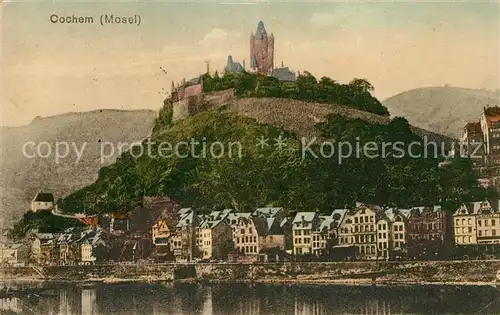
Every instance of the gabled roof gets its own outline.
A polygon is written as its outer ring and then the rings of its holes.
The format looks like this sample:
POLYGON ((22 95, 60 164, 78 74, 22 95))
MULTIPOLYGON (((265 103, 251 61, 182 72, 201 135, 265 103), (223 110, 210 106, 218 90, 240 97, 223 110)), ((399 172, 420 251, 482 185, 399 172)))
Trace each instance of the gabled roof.
POLYGON ((39 191, 33 200, 33 201, 40 202, 54 202, 54 197, 52 193, 40 192, 39 191))
POLYGON ((409 218, 411 211, 410 209, 389 208, 388 208, 383 213, 384 217, 391 222, 394 222, 396 218, 398 215, 402 216, 405 220, 409 218))
POLYGON ((484 114, 488 124, 490 126, 494 123, 500 121, 500 107, 496 106, 492 107, 485 107, 484 110, 484 114))
POLYGON ((251 214, 255 216, 273 217, 279 213, 281 211, 283 211, 283 208, 279 207, 269 207, 265 208, 258 208, 251 214))
POLYGON ((247 213, 249 212, 243 213, 237 213, 233 212, 228 214, 227 219, 230 221, 234 220, 238 220, 240 218, 250 218, 252 213, 247 213))
POLYGON ((315 212, 298 212, 295 217, 293 221, 293 223, 304 222, 311 222, 319 215, 315 212))

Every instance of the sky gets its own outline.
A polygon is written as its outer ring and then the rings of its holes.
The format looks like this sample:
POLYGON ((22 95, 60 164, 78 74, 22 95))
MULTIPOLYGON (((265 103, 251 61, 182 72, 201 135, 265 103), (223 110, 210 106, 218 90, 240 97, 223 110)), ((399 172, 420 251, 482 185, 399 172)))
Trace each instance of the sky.
POLYGON ((9 0, 2 4, 1 30, 2 36, 1 75, 1 125, 15 126, 27 124, 36 116, 49 116, 69 112, 106 108, 127 109, 159 109, 173 81, 192 78, 206 71, 206 61, 210 59, 210 69, 222 71, 230 54, 236 61, 249 63, 249 34, 256 31, 257 23, 262 19, 268 32, 275 35, 275 65, 280 66, 281 62, 295 71, 309 71, 318 78, 327 76, 346 84, 354 77, 367 78, 375 88, 374 95, 381 100, 413 88, 446 85, 471 88, 494 89, 499 88, 500 48, 499 2, 412 2, 406 1, 370 2, 271 1, 258 3, 254 0, 229 0, 225 3, 202 1, 155 2, 149 1, 27 1, 9 0), (141 16, 141 25, 107 24, 103 26, 98 22, 103 13, 118 16, 141 16), (94 24, 54 24, 49 19, 54 14, 61 16, 92 16, 94 24))

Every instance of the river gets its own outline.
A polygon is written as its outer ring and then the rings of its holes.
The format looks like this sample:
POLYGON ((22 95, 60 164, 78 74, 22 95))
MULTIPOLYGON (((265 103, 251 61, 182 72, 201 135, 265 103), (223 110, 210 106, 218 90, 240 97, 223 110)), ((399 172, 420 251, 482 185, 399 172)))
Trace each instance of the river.
POLYGON ((500 314, 500 290, 491 286, 402 286, 382 287, 326 285, 253 285, 232 283, 212 285, 181 283, 167 283, 163 284, 115 284, 111 285, 101 284, 90 287, 82 287, 72 284, 43 284, 49 294, 39 298, 17 298, 0 300, 0 314, 76 314, 80 315, 137 314, 170 314, 174 315, 195 314, 219 315, 280 314, 310 315, 325 314, 474 314, 480 312, 484 314, 500 314))

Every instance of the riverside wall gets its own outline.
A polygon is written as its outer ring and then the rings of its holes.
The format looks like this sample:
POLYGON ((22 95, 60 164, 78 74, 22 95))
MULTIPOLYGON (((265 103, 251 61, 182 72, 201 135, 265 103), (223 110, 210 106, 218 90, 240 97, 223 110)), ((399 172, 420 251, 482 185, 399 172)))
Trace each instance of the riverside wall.
POLYGON ((31 267, 13 267, 1 269, 0 277, 13 280, 18 279, 68 281, 169 281, 186 279, 213 282, 226 282, 230 281, 253 282, 282 283, 327 283, 370 282, 374 281, 382 283, 420 283, 424 282, 473 284, 474 283, 495 283, 497 272, 500 268, 500 260, 481 261, 386 262, 353 262, 293 263, 238 264, 119 264, 80 266, 59 266, 37 267, 43 276, 31 267))

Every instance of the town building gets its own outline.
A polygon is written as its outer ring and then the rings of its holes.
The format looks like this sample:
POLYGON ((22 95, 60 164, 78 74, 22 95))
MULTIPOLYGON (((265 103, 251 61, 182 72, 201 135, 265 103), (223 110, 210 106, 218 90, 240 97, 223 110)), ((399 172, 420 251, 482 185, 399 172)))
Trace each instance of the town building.
POLYGON ((126 233, 130 231, 130 213, 128 212, 113 212, 108 215, 109 219, 109 232, 117 234, 126 233))
POLYGON ((170 240, 170 247, 176 261, 181 262, 187 262, 191 261, 198 256, 196 242, 196 231, 199 225, 200 221, 199 217, 192 208, 183 208, 177 211, 177 215, 179 216, 179 220, 175 227, 175 229, 171 235, 170 240))
POLYGON ((493 244, 500 243, 500 218, 499 201, 491 202, 484 200, 481 204, 477 210, 476 217, 476 224, 477 234, 476 236, 478 244, 493 244))
POLYGON ((58 253, 54 250, 56 241, 59 235, 50 233, 33 233, 29 238, 31 241, 31 245, 29 257, 29 261, 39 264, 49 265, 53 263, 59 259, 59 257, 55 255, 58 253))
POLYGON ((471 157, 474 169, 477 173, 479 178, 479 183, 484 187, 492 186, 500 189, 500 106, 493 107, 484 107, 478 122, 471 122, 466 124, 462 138, 466 153, 471 157))
POLYGON ((230 209, 226 209, 222 211, 213 211, 208 215, 202 219, 196 233, 196 241, 201 258, 207 260, 205 259, 225 260, 233 248, 234 247, 232 230, 231 226, 228 222, 227 217, 233 211, 230 209))
POLYGON ((259 245, 259 236, 264 234, 266 227, 266 219, 262 217, 257 217, 251 216, 250 218, 240 217, 237 224, 235 232, 235 240, 234 245, 236 250, 240 253, 247 257, 248 257, 247 261, 259 261, 259 254, 261 249, 259 245))
POLYGON ((320 222, 316 230, 313 230, 311 234, 312 240, 312 254, 316 256, 323 256, 327 254, 327 249, 333 245, 335 227, 334 224, 335 220, 330 216, 325 216, 319 215, 320 222))
POLYGON ((456 245, 468 245, 477 244, 477 227, 476 216, 480 208, 485 206, 489 208, 489 203, 481 201, 477 202, 466 203, 462 204, 453 215, 454 229, 454 241, 456 245))
POLYGON ((31 210, 34 212, 46 210, 51 210, 55 207, 55 202, 53 194, 51 193, 39 191, 36 195, 31 202, 31 210))
POLYGON ((452 217, 442 210, 440 206, 422 206, 420 207, 414 207, 410 209, 410 213, 408 221, 407 237, 407 244, 408 254, 410 258, 415 259, 425 258, 434 259, 442 256, 451 244, 453 240, 452 235, 452 217))
POLYGON ((227 217, 226 219, 229 224, 231 227, 233 238, 233 240, 235 240, 236 234, 236 230, 238 226, 238 222, 239 218, 249 218, 253 215, 252 214, 251 212, 243 212, 239 213, 235 212, 230 212, 227 217))
POLYGON ((27 245, 23 243, 0 243, 0 265, 7 264, 11 266, 24 266, 28 261, 29 253, 29 249, 27 245))
POLYGON ((487 176, 485 167, 486 165, 485 160, 486 156, 485 153, 484 137, 481 126, 481 122, 471 122, 466 124, 462 138, 463 149, 465 154, 470 157, 473 165, 474 169, 480 177, 487 176))
POLYGON ((348 245, 356 247, 356 257, 363 260, 368 260, 377 259, 377 240, 376 217, 376 213, 377 207, 371 206, 370 207, 363 204, 357 203, 355 208, 350 211, 347 218, 340 227, 339 234, 339 245, 348 245))
POLYGON ((58 264, 65 265, 70 265, 77 264, 81 256, 78 253, 78 246, 76 241, 82 237, 83 233, 83 229, 72 228, 68 228, 61 233, 57 238, 54 243, 54 250, 58 252, 58 264))
POLYGON ((269 213, 267 217, 263 212, 256 211, 254 214, 248 217, 243 216, 238 218, 234 236, 234 245, 237 252, 236 256, 240 256, 239 261, 251 262, 272 260, 274 261, 283 259, 283 257, 287 244, 285 235, 285 231, 289 225, 287 220, 279 215, 269 213))
POLYGON ((313 247, 312 234, 319 229, 321 223, 321 219, 318 213, 314 212, 298 212, 292 222, 293 248, 293 255, 313 255, 313 247))
POLYGON ((379 214, 377 220, 377 239, 378 259, 389 260, 397 253, 401 255, 406 251, 407 235, 406 230, 407 232, 408 219, 411 212, 409 209, 388 208, 379 214))

